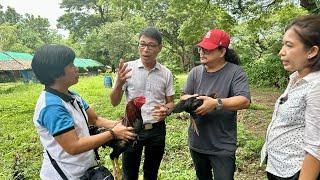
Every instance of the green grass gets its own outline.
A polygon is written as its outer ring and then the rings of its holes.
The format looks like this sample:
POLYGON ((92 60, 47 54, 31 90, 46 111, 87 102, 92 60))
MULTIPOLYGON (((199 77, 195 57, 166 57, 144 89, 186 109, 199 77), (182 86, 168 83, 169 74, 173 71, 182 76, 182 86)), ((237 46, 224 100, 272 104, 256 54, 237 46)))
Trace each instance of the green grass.
POLYGON ((267 108, 263 105, 252 102, 251 103, 249 109, 256 110, 266 110, 267 108))
MULTIPOLYGON (((39 172, 42 162, 42 147, 32 121, 33 113, 35 104, 38 97, 43 88, 42 84, 24 84, 20 82, 14 83, 0 83, 0 157, 0 179, 12 179, 16 178, 35 179, 39 179, 39 172)), ((173 115, 167 118, 167 127, 166 150, 159 172, 159 179, 167 180, 175 179, 179 180, 190 179, 194 179, 195 175, 187 143, 187 129, 189 124, 189 120, 182 120, 187 116, 181 115, 173 115)), ((109 98, 110 88, 103 87, 103 76, 93 76, 89 77, 81 77, 78 84, 70 89, 77 91, 89 104, 98 114, 109 119, 116 120, 123 114, 124 106, 123 101, 118 107, 112 107, 109 98)), ((262 145, 262 138, 256 137, 244 129, 242 125, 239 125, 238 134, 239 141, 238 144, 239 148, 237 152, 237 167, 245 168, 246 163, 258 158, 258 153, 262 145)), ((176 75, 175 80, 176 97, 178 99, 187 75, 176 75)), ((100 149, 100 154, 102 158, 102 162, 111 168, 111 163, 108 156, 110 149, 100 149)), ((263 106, 256 104, 254 109, 263 109, 263 106)))

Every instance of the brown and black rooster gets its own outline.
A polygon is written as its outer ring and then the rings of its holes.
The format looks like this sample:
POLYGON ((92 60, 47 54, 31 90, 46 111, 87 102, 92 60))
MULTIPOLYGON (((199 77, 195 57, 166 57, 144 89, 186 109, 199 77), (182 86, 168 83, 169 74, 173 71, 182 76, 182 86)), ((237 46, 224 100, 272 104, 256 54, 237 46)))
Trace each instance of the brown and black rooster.
MULTIPOLYGON (((121 123, 125 126, 134 128, 134 132, 137 134, 142 130, 143 126, 143 121, 141 115, 141 107, 145 104, 145 100, 146 101, 144 96, 138 96, 128 102, 125 109, 125 114, 123 118, 122 116, 121 123)), ((121 173, 118 161, 118 159, 121 153, 125 151, 130 147, 133 147, 136 143, 137 139, 135 140, 123 141, 125 140, 119 140, 115 139, 106 143, 104 146, 108 146, 112 148, 112 151, 110 155, 110 159, 112 160, 113 167, 113 171, 115 179, 121 179, 121 173)))
MULTIPOLYGON (((203 104, 203 100, 201 99, 197 99, 198 96, 201 96, 199 95, 197 96, 193 96, 185 100, 183 100, 179 101, 171 111, 169 114, 174 113, 179 113, 184 111, 190 114, 191 118, 191 123, 192 127, 198 136, 199 136, 199 132, 195 119, 199 117, 194 111, 203 104)), ((216 94, 215 93, 211 95, 209 97, 216 98, 216 94)))

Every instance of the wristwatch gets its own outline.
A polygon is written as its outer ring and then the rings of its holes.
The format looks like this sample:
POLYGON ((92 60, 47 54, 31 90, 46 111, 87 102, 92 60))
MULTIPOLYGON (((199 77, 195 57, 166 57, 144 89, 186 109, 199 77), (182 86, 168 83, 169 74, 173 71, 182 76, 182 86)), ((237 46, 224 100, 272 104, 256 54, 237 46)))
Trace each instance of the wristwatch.
POLYGON ((223 103, 221 99, 219 98, 217 98, 217 103, 216 110, 221 110, 223 107, 223 103))

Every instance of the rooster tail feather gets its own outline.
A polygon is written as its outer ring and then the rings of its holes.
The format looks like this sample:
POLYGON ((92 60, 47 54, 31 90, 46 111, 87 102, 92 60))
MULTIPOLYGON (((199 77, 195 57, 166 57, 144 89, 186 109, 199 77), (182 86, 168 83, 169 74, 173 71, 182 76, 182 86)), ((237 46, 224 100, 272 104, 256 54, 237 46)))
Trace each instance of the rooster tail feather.
POLYGON ((196 122, 194 118, 191 118, 191 125, 196 134, 199 136, 199 132, 196 122))

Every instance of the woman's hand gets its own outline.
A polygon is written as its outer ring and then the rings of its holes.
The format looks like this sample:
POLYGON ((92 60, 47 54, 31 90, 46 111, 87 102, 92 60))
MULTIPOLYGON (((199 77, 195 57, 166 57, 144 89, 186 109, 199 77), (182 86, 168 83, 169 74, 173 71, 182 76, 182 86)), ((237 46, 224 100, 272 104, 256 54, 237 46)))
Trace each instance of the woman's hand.
POLYGON ((217 100, 207 96, 200 96, 196 98, 199 99, 203 100, 203 104, 195 110, 195 112, 196 114, 201 116, 206 114, 207 113, 212 111, 216 108, 217 104, 217 100))
POLYGON ((136 134, 132 132, 133 130, 133 128, 131 127, 127 127, 123 125, 120 123, 116 123, 114 127, 113 126, 112 130, 114 133, 117 139, 121 139, 126 141, 129 140, 134 140, 136 136, 136 134))

